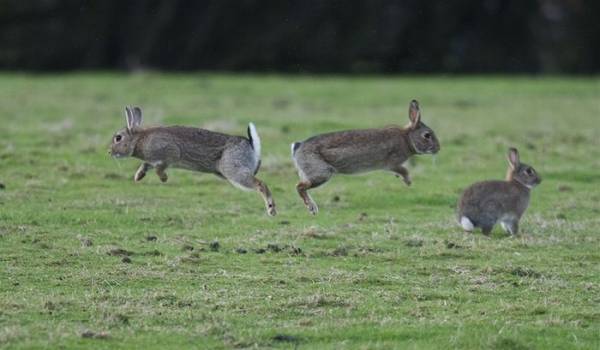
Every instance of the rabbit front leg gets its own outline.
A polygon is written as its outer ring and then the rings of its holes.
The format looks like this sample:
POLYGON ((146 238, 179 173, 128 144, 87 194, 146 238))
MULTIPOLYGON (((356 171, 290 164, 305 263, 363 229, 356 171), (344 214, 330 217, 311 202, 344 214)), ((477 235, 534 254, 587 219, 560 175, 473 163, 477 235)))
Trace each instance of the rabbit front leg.
POLYGON ((514 219, 506 219, 501 221, 500 222, 501 226, 505 232, 510 234, 511 235, 517 235, 519 230, 519 224, 518 220, 514 219))
POLYGON ((144 162, 139 166, 139 167, 134 176, 134 181, 137 182, 141 180, 145 177, 147 171, 151 169, 153 167, 150 163, 144 162))
POLYGON ((479 218, 480 222, 479 224, 482 232, 484 235, 489 236, 491 233, 495 225, 496 221, 496 220, 488 215, 484 215, 484 216, 479 218))
POLYGON ((165 183, 168 179, 168 177, 164 170, 166 170, 168 166, 167 164, 163 162, 160 162, 155 165, 156 171, 156 173, 161 181, 161 182, 165 183))
POLYGON ((395 173, 396 177, 402 177, 404 182, 409 187, 412 183, 408 170, 403 166, 399 165, 394 167, 391 170, 395 173))
POLYGON ((493 228, 493 224, 492 226, 488 225, 485 225, 481 227, 482 233, 487 236, 489 236, 491 233, 493 228))

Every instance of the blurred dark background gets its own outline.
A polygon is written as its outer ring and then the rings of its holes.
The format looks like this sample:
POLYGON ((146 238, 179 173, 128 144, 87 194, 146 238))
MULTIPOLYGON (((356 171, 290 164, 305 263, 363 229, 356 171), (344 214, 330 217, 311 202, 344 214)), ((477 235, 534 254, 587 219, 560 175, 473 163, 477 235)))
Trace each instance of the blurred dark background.
POLYGON ((476 0, 437 1, 415 0, 401 1, 379 0, 364 1, 354 0, 335 1, 227 0, 202 1, 182 0, 37 0, 0 0, 0 69, 43 71, 85 69, 125 69, 260 71, 303 73, 538 73, 587 74, 600 72, 600 0, 476 0))

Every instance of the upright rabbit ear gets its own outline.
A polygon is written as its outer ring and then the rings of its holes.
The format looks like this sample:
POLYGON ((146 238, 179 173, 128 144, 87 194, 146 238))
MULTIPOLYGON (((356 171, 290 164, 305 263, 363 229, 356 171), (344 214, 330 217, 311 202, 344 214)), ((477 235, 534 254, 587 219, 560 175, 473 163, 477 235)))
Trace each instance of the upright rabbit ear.
POLYGON ((129 106, 125 107, 127 126, 128 129, 131 130, 135 127, 140 126, 142 121, 142 113, 141 108, 137 107, 134 107, 129 106))
POLYGON ((420 121, 421 117, 420 109, 419 108, 419 104, 417 100, 412 100, 409 107, 409 113, 410 127, 415 128, 417 127, 420 121))
POLYGON ((509 148, 508 156, 507 156, 509 164, 512 169, 516 169, 520 164, 520 160, 518 150, 515 148, 511 148, 513 147, 509 148))
POLYGON ((141 126, 142 122, 142 111, 140 107, 134 106, 131 111, 132 111, 133 122, 133 126, 141 126))
POLYGON ((126 124, 128 129, 130 129, 132 126, 133 121, 132 114, 131 110, 129 106, 126 106, 125 109, 126 124))

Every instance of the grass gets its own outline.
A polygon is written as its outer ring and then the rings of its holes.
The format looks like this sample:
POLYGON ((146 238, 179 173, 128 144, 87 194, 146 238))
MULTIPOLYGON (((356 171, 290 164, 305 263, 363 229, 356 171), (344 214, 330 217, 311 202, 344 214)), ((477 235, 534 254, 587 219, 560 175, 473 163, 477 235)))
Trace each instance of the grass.
POLYGON ((0 77, 0 182, 6 186, 0 192, 0 348, 245 348, 386 349, 390 348, 593 349, 600 347, 600 195, 598 170, 600 166, 600 82, 597 78, 443 77, 354 78, 192 74, 188 75, 85 73, 66 75, 4 74, 0 77), (263 141, 263 165, 258 175, 272 188, 280 215, 269 219, 258 194, 239 191, 216 177, 171 169, 169 182, 163 185, 153 173, 136 185, 132 179, 138 160, 113 161, 106 153, 113 132, 124 126, 123 107, 127 104, 143 105, 146 124, 181 124, 198 126, 242 135, 249 120, 255 122, 263 141), (359 176, 339 176, 312 193, 321 210, 317 217, 310 216, 293 190, 297 179, 289 154, 289 143, 326 131, 407 123, 408 101, 419 98, 425 122, 436 131, 443 148, 437 157, 416 157, 409 164, 414 184, 409 188, 389 173, 377 172, 359 176), (522 160, 534 166, 545 180, 533 193, 531 205, 521 223, 522 235, 510 238, 497 228, 491 237, 464 234, 454 221, 454 205, 461 190, 476 180, 503 177, 506 167, 505 153, 508 146, 519 147, 522 160))

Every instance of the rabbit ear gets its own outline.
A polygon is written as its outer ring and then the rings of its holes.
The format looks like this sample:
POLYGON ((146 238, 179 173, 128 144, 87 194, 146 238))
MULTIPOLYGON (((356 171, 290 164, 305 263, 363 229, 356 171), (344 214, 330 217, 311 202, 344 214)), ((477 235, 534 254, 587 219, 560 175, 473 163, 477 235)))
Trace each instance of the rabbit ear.
POLYGON ((126 115, 127 127, 129 130, 133 129, 133 128, 141 125, 142 119, 142 113, 141 108, 137 107, 133 107, 127 106, 126 108, 125 106, 126 115))
POLYGON ((140 107, 134 106, 132 109, 133 126, 141 126, 142 120, 142 111, 140 107))
POLYGON ((419 104, 417 100, 412 100, 410 104, 409 110, 409 114, 410 126, 413 128, 417 127, 420 121, 421 116, 419 106, 419 104))
POLYGON ((131 110, 129 106, 126 106, 125 109, 125 114, 127 127, 129 130, 132 126, 133 121, 132 114, 131 110))
POLYGON ((508 156, 507 156, 509 164, 510 165, 512 169, 516 169, 520 164, 520 160, 518 150, 515 148, 511 148, 513 147, 509 148, 508 156))

